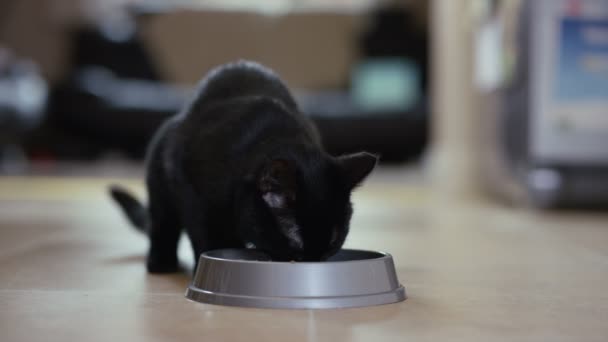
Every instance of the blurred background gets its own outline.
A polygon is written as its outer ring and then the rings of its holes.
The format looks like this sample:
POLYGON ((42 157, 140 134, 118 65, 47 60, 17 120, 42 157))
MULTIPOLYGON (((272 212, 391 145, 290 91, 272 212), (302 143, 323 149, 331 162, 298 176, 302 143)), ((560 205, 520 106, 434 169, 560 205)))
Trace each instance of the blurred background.
POLYGON ((402 341, 411 335, 413 340, 512 341, 605 341, 608 334, 608 229, 608 0, 0 0, 0 304, 0 328, 6 341, 157 341, 194 340, 251 341, 253 336, 263 336, 265 341, 402 341), (404 303, 363 309, 290 311, 243 310, 196 304, 183 299, 194 260, 188 243, 180 243, 179 256, 186 272, 161 276, 147 274, 144 266, 148 240, 133 230, 107 194, 108 184, 119 183, 145 199, 143 158, 148 141, 161 122, 178 111, 191 95, 195 85, 212 67, 239 59, 253 59, 277 71, 293 91, 302 111, 318 124, 326 149, 333 154, 365 150, 381 155, 381 164, 353 194, 354 213, 345 247, 390 252, 409 297, 404 303))
POLYGON ((365 150, 381 154, 381 168, 389 174, 413 174, 418 183, 439 185, 445 193, 482 195, 484 201, 542 208, 604 208, 608 202, 608 4, 605 0, 472 0, 468 1, 274 0, 3 0, 0 4, 0 172, 5 176, 4 197, 12 196, 6 183, 18 175, 138 176, 142 175, 145 147, 156 128, 183 105, 198 80, 213 66, 243 58, 256 60, 276 70, 294 91, 302 111, 318 124, 327 150, 334 154, 365 150))

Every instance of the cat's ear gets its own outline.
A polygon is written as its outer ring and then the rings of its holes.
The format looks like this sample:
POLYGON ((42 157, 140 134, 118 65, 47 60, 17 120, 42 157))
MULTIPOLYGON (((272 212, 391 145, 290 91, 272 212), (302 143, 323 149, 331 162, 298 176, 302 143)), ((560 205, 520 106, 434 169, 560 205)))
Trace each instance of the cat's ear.
POLYGON ((343 175, 346 177, 347 183, 351 188, 355 188, 357 186, 369 175, 376 165, 378 161, 378 157, 376 155, 365 152, 358 152, 360 153, 351 154, 338 157, 337 159, 342 169, 343 175))
POLYGON ((296 196, 296 169, 294 163, 281 159, 277 159, 269 162, 264 166, 258 177, 258 188, 261 192, 262 198, 271 209, 284 209, 289 207, 295 202, 296 196))

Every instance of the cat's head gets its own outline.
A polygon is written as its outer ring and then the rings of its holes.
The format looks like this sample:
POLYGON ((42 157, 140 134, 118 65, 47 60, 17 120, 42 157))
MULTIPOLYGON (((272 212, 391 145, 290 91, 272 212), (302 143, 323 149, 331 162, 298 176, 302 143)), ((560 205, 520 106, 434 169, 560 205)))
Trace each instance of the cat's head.
POLYGON ((377 162, 377 156, 363 152, 335 158, 325 155, 316 155, 305 158, 278 158, 265 161, 253 178, 253 200, 255 209, 246 214, 251 218, 252 228, 247 238, 248 242, 271 255, 274 260, 318 261, 323 260, 337 252, 343 244, 348 233, 352 209, 350 198, 352 190, 360 184, 374 168, 377 162))

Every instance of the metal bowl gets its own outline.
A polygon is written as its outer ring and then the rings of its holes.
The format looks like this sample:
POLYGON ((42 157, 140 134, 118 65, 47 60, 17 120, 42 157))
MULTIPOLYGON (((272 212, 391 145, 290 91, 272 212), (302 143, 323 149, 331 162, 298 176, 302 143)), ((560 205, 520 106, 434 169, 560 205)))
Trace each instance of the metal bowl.
POLYGON ((238 249, 224 249, 202 253, 192 282, 186 292, 186 297, 194 301, 211 304, 250 307, 293 309, 315 309, 357 307, 377 305, 399 302, 406 299, 405 288, 398 282, 393 261, 390 254, 372 251, 344 249, 325 262, 274 262, 265 254, 256 250, 238 249))

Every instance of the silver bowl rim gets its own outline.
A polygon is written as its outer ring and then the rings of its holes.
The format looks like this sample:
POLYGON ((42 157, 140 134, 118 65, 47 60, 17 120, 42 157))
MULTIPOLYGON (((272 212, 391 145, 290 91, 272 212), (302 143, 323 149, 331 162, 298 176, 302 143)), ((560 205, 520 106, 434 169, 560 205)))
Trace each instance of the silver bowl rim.
POLYGON ((378 257, 363 259, 336 261, 322 261, 314 262, 306 261, 302 262, 294 261, 295 262, 287 261, 267 261, 253 260, 231 259, 212 256, 208 254, 225 250, 238 250, 236 251, 248 250, 243 248, 227 248, 225 249, 221 249, 211 250, 200 254, 200 257, 209 260, 231 263, 240 263, 238 264, 246 263, 266 265, 274 265, 281 264, 297 266, 298 265, 331 265, 349 263, 358 263, 363 262, 363 263, 376 260, 392 259, 392 255, 389 253, 381 251, 368 250, 349 248, 342 249, 339 251, 345 251, 366 252, 376 254, 378 255, 378 257))

